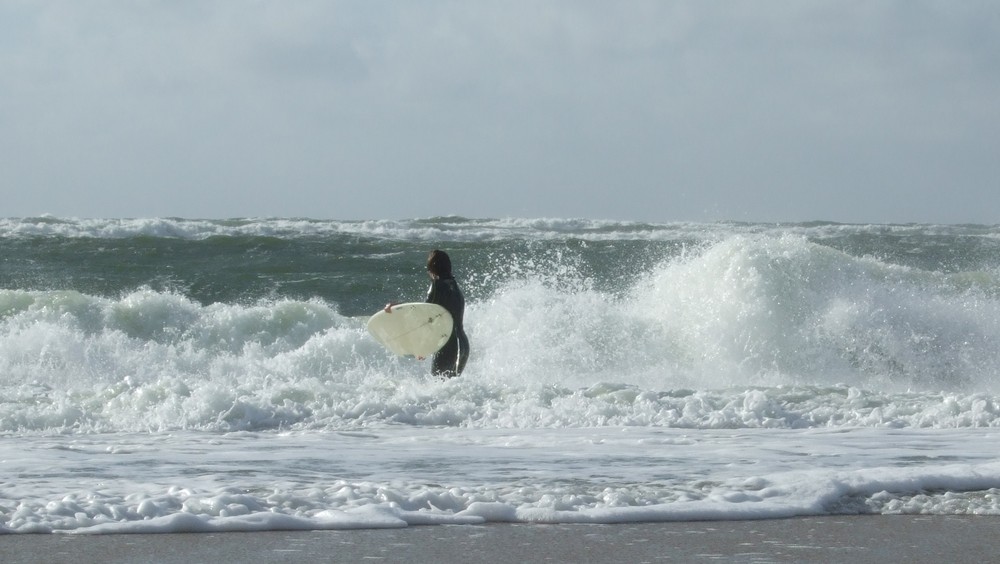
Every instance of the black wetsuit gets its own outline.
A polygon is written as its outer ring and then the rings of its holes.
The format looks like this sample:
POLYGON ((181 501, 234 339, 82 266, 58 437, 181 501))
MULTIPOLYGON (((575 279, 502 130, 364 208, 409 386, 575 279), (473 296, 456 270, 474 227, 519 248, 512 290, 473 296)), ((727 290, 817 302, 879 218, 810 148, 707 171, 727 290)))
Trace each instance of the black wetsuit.
POLYGON ((461 374, 469 357, 469 343, 463 327, 464 308, 465 302, 464 297, 455 279, 451 278, 434 278, 428 293, 426 302, 440 305, 451 313, 454 323, 453 330, 451 336, 444 346, 434 356, 432 366, 432 373, 450 378, 461 374))

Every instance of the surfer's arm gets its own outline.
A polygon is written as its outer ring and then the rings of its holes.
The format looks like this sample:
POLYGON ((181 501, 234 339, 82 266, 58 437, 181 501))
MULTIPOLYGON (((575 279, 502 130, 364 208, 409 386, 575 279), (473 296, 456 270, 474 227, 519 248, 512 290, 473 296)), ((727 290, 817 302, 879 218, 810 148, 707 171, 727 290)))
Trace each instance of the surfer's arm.
POLYGON ((392 313, 391 309, 393 306, 398 304, 398 302, 390 302, 385 305, 384 310, 387 313, 392 313))
POLYGON ((437 290, 436 280, 431 282, 431 284, 428 290, 427 296, 425 300, 426 303, 438 303, 437 299, 437 295, 436 288, 437 290))

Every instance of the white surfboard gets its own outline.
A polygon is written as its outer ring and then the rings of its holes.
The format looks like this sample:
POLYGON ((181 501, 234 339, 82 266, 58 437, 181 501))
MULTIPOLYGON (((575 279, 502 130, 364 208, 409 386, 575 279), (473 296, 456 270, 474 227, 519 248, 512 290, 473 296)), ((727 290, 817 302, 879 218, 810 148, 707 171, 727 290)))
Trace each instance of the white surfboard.
POLYGON ((427 303, 405 303, 392 306, 390 314, 381 310, 369 319, 367 327, 372 336, 392 352, 398 355, 408 355, 424 357, 434 354, 447 342, 452 333, 453 319, 449 312, 440 305, 427 303))

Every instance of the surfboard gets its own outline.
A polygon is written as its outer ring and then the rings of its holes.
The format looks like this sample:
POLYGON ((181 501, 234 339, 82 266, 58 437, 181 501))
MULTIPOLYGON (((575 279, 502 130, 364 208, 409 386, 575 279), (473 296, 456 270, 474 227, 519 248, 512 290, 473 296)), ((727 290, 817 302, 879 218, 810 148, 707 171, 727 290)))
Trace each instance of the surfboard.
POLYGON ((453 321, 451 314, 440 305, 427 303, 405 303, 392 306, 390 314, 380 310, 368 320, 367 329, 374 338, 392 352, 398 355, 408 355, 424 357, 434 354, 447 342, 452 333, 453 321))

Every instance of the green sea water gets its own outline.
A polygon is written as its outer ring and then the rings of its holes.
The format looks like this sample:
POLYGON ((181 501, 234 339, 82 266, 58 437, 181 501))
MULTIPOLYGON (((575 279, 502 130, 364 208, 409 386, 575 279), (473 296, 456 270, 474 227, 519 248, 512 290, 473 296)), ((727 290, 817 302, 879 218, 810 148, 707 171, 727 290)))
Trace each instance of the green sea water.
POLYGON ((82 220, 43 218, 6 219, 0 227, 4 255, 0 264, 0 288, 30 290, 73 290, 90 295, 112 297, 141 288, 180 293, 202 303, 248 303, 272 298, 320 299, 335 305, 344 315, 362 315, 388 300, 419 296, 425 288, 424 261, 429 250, 440 248, 449 251, 471 300, 485 300, 511 279, 538 276, 570 288, 585 285, 614 295, 626 292, 660 265, 694 255, 726 238, 794 235, 859 259, 870 258, 889 264, 966 277, 970 286, 980 282, 990 291, 1000 264, 1000 227, 967 226, 796 224, 653 224, 575 220, 483 220, 447 217, 420 220, 355 222, 279 219, 193 220, 82 220))

